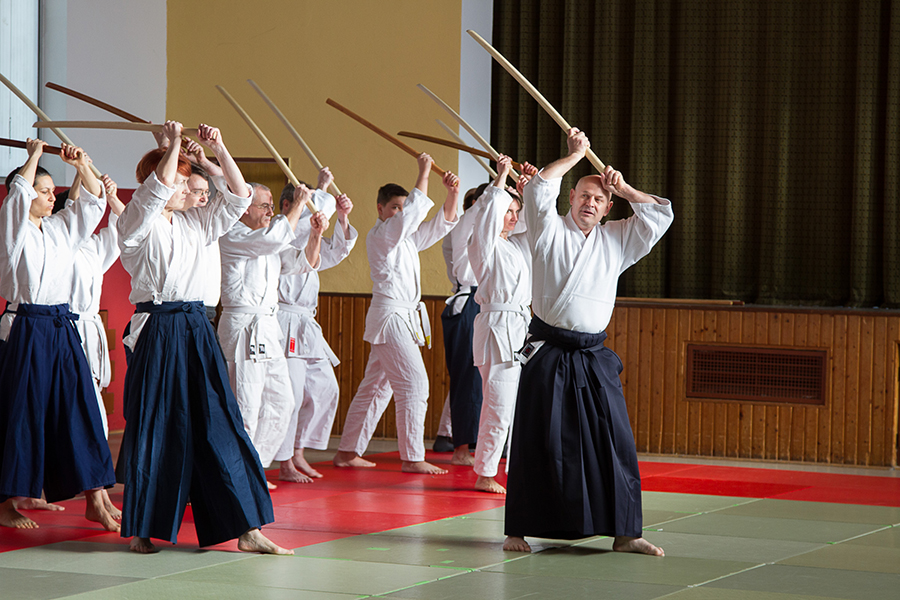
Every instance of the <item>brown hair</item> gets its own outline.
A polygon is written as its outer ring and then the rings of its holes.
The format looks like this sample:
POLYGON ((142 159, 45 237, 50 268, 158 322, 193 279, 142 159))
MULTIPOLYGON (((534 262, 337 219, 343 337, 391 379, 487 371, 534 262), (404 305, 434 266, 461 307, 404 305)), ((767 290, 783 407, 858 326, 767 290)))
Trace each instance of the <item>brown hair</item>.
MULTIPOLYGON (((166 148, 157 148, 146 153, 139 162, 136 168, 136 178, 138 183, 141 184, 155 171, 166 152, 166 148)), ((192 174, 191 163, 179 153, 178 160, 177 172, 187 178, 192 174)))

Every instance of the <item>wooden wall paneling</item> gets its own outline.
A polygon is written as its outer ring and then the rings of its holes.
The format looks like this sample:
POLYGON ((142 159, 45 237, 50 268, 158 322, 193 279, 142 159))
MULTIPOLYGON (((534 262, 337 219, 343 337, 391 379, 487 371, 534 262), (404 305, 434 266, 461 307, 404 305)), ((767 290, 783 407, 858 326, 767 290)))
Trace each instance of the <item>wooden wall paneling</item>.
POLYGON ((631 426, 637 443, 638 435, 638 423, 639 401, 641 374, 640 368, 641 364, 641 316, 639 308, 629 308, 627 315, 626 338, 630 341, 627 345, 627 364, 624 362, 626 358, 620 357, 625 365, 629 365, 624 369, 628 371, 627 379, 628 385, 626 396, 626 406, 631 426))
MULTIPOLYGON (((765 405, 765 447, 764 458, 771 460, 778 460, 778 435, 779 411, 781 407, 773 405, 765 405)), ((768 345, 776 345, 780 344, 781 319, 779 314, 774 312, 766 314, 767 320, 767 337, 762 343, 768 345)))
MULTIPOLYGON (((790 428, 791 428, 790 454, 791 460, 803 460, 805 453, 806 424, 808 416, 808 408, 810 412, 813 407, 795 406, 792 411, 790 428)), ((794 314, 794 329, 793 344, 798 347, 810 347, 809 341, 809 315, 805 313, 794 314)))
MULTIPOLYGON (((722 457, 726 455, 728 428, 727 416, 729 403, 723 402, 717 402, 712 405, 714 424, 713 428, 712 451, 713 456, 717 456, 722 457)), ((725 311, 714 311, 716 325, 713 330, 715 335, 715 342, 720 343, 729 343, 730 325, 729 313, 725 311)))
POLYGON ((653 322, 651 331, 652 345, 650 352, 652 356, 649 377, 651 381, 651 386, 649 400, 649 422, 648 427, 650 452, 657 453, 662 453, 663 417, 664 394, 666 383, 666 325, 667 315, 671 312, 661 308, 654 308, 651 313, 653 322))
POLYGON ((887 331, 888 347, 886 353, 890 360, 886 366, 887 371, 886 378, 889 386, 888 403, 884 426, 885 452, 889 460, 888 464, 897 467, 900 462, 900 425, 900 375, 900 336, 900 320, 892 319, 887 331))
POLYGON ((854 464, 870 465, 872 460, 871 453, 871 435, 872 407, 879 402, 881 396, 875 388, 873 374, 874 362, 874 343, 873 316, 860 316, 859 321, 860 327, 859 350, 858 384, 857 411, 857 439, 854 464))
POLYGON ((835 335, 839 326, 837 322, 837 315, 830 314, 822 316, 820 330, 822 346, 830 348, 829 357, 829 368, 828 387, 826 395, 826 407, 819 413, 817 437, 817 462, 834 463, 835 441, 832 435, 832 430, 834 426, 833 417, 836 411, 837 387, 843 388, 843 384, 838 382, 838 362, 843 360, 843 352, 839 354, 838 340, 835 335))
MULTIPOLYGON (((702 402, 687 400, 688 408, 687 437, 687 454, 692 455, 701 455, 701 410, 702 402)), ((691 311, 690 319, 691 325, 691 329, 688 340, 694 342, 703 341, 704 322, 702 310, 691 311)))
MULTIPOLYGON (((753 417, 752 446, 751 457, 759 459, 767 457, 766 440, 767 406, 753 403, 751 410, 753 417)), ((767 343, 768 339, 768 324, 767 315, 763 313, 754 313, 754 334, 752 343, 758 345, 767 343)))
MULTIPOLYGON (((791 441, 793 437, 793 432, 792 427, 794 406, 789 405, 781 405, 777 407, 778 418, 776 431, 777 443, 777 455, 779 459, 785 459, 790 460, 791 441)), ((780 327, 780 332, 778 338, 778 345, 783 346, 794 346, 794 315, 791 313, 783 313, 779 315, 780 327)))
POLYGON ((660 452, 667 454, 675 453, 675 445, 676 405, 678 404, 680 391, 684 387, 679 387, 679 375, 684 369, 681 350, 682 346, 678 337, 678 329, 679 321, 683 311, 679 310, 669 310, 667 314, 664 336, 664 353, 663 362, 664 366, 663 379, 664 383, 662 401, 660 452))
POLYGON ((835 353, 832 400, 830 433, 831 445, 831 462, 840 464, 844 462, 845 414, 845 406, 847 382, 846 377, 847 347, 847 327, 848 317, 844 315, 836 315, 834 319, 833 344, 835 353))
MULTIPOLYGON (((700 433, 700 453, 705 456, 713 456, 713 441, 716 422, 715 421, 716 402, 700 402, 700 421, 699 425, 700 433)), ((717 312, 712 310, 704 310, 701 314, 703 322, 701 338, 702 342, 715 342, 716 336, 717 312)))
MULTIPOLYGON (((800 460, 807 461, 818 461, 818 445, 819 421, 822 415, 828 411, 828 381, 831 377, 826 377, 826 406, 806 407, 805 412, 805 427, 803 453, 800 460)), ((809 346, 815 348, 827 346, 821 341, 821 333, 822 315, 815 313, 808 314, 806 341, 809 346)), ((832 354, 832 349, 828 347, 828 361, 832 354)))
POLYGON ((693 310, 679 310, 678 329, 678 350, 680 361, 677 377, 677 390, 675 412, 675 454, 687 454, 689 450, 689 444, 690 418, 692 403, 688 402, 685 396, 686 376, 686 342, 691 339, 692 327, 691 319, 693 310))
POLYGON ((868 464, 890 464, 890 457, 885 454, 884 419, 890 397, 886 366, 889 362, 887 339, 888 320, 883 318, 874 318, 872 325, 872 359, 871 406, 870 423, 867 429, 870 433, 870 455, 868 464))
MULTIPOLYGON (((728 457, 740 457, 740 446, 742 430, 742 422, 741 415, 742 407, 740 403, 730 402, 725 406, 726 412, 726 441, 724 455, 728 457)), ((722 312, 727 324, 726 340, 730 343, 735 344, 740 342, 741 336, 742 314, 737 311, 722 312)))
POLYGON ((860 341, 861 320, 859 316, 851 315, 847 320, 847 345, 845 378, 846 382, 845 389, 844 418, 844 464, 855 464, 857 457, 859 391, 860 341))
MULTIPOLYGON (((900 358, 900 315, 889 311, 877 314, 855 311, 737 309, 731 308, 632 304, 618 307, 610 323, 608 345, 623 361, 622 383, 637 444, 641 451, 703 456, 721 456, 877 465, 891 465, 897 462, 898 371, 900 358), (704 342, 825 348, 828 352, 828 370, 825 406, 809 406, 686 400, 685 395, 685 349, 687 342, 704 342)), ((336 370, 341 392, 334 433, 342 431, 347 409, 362 379, 370 347, 362 339, 369 296, 325 295, 320 298, 319 321, 327 339, 343 363, 336 370)), ((425 298, 433 320, 433 349, 422 351, 431 387, 425 435, 435 436, 448 383, 439 315, 444 306, 441 298, 425 298)), ((389 408, 375 435, 396 438, 394 410, 389 408)))
MULTIPOLYGON (((753 436, 754 422, 753 405, 748 403, 740 403, 740 427, 739 456, 743 458, 752 458, 754 449, 754 440, 753 436)), ((750 344, 754 343, 755 337, 755 318, 752 312, 741 312, 740 315, 741 326, 740 337, 735 340, 743 344, 750 344)))
POLYGON ((653 310, 649 308, 639 308, 640 318, 640 362, 638 388, 637 405, 636 440, 639 440, 638 447, 642 452, 652 452, 650 445, 650 399, 653 380, 652 376, 654 355, 652 350, 654 343, 653 332, 654 328, 653 317, 653 310))

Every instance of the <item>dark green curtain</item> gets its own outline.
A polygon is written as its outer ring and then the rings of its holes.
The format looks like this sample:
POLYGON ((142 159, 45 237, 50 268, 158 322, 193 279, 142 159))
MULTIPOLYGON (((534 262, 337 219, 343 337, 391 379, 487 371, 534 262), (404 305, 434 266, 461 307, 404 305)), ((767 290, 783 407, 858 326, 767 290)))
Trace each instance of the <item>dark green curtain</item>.
MULTIPOLYGON (((875 306, 900 307, 900 211, 897 206, 900 158, 900 0, 822 1, 798 0, 611 0, 600 2, 553 0, 494 0, 493 45, 513 63, 572 124, 586 131, 599 158, 622 172, 626 180, 639 189, 673 200, 676 222, 658 247, 620 280, 620 296, 732 299, 765 304, 875 306)), ((566 146, 562 131, 507 73, 495 63, 492 79, 492 138, 498 150, 542 166, 561 156, 566 146)), ((564 192, 592 167, 584 160, 564 181, 564 192)), ((612 219, 631 214, 626 202, 615 204, 612 219)), ((567 196, 561 196, 560 211, 567 211, 567 196)))

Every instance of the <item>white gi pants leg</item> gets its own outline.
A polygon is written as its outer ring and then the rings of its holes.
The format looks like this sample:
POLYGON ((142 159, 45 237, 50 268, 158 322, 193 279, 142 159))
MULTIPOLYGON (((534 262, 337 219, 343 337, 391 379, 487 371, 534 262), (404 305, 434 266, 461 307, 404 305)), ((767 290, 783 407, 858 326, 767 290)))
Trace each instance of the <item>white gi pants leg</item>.
POLYGON ((482 377, 483 399, 479 425, 479 431, 475 454, 475 463, 474 470, 477 475, 485 477, 493 477, 497 475, 504 444, 512 436, 511 425, 515 407, 521 364, 515 361, 478 366, 482 377))
POLYGON ((275 456, 275 460, 282 461, 291 459, 295 449, 308 448, 323 450, 327 448, 338 404, 339 390, 333 367, 328 360, 313 360, 301 358, 286 358, 291 384, 295 397, 295 403, 284 441, 275 456))
POLYGON ((419 346, 415 342, 407 326, 399 319, 390 319, 385 326, 386 344, 372 344, 365 375, 347 413, 339 450, 363 455, 380 418, 387 406, 392 392, 394 396, 399 449, 401 460, 409 462, 417 462, 425 460, 424 431, 429 385, 426 371, 419 346))
POLYGON ((437 436, 452 438, 452 425, 450 411, 449 392, 445 399, 443 406, 437 434, 437 436))
POLYGON ((267 360, 227 362, 230 382, 240 408, 244 426, 254 445, 264 468, 268 467, 285 438, 294 402, 294 398, 284 356, 267 360))

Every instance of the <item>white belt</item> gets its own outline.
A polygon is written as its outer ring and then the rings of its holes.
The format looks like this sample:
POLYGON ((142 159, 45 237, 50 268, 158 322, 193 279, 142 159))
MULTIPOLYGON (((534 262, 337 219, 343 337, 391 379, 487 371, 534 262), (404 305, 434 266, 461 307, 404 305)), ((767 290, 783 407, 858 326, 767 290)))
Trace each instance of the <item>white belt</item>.
POLYGON ((371 306, 393 308, 399 308, 407 310, 411 312, 418 312, 421 320, 422 329, 427 347, 431 349, 431 330, 429 317, 424 302, 411 302, 380 297, 373 297, 371 306))
POLYGON ((480 305, 481 311, 482 313, 487 312, 515 312, 530 316, 529 307, 524 305, 503 303, 486 303, 480 305))
POLYGON ((234 307, 223 307, 223 314, 241 314, 264 315, 274 315, 278 310, 277 304, 269 307, 240 306, 234 307))
POLYGON ((311 318, 314 318, 316 314, 316 309, 292 304, 278 303, 278 311, 295 314, 311 318))

